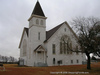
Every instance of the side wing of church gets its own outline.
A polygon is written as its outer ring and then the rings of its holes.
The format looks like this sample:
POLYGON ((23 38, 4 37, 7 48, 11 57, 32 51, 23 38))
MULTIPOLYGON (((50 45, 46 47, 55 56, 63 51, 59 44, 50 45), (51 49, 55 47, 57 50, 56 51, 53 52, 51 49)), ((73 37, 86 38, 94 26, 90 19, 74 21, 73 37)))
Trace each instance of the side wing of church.
POLYGON ((39 2, 37 0, 37 2, 31 15, 29 19, 28 18, 29 24, 29 28, 24 28, 23 31, 21 39, 19 46, 20 50, 20 65, 33 66, 51 66, 64 65, 68 65, 83 64, 81 63, 85 60, 85 56, 84 53, 72 52, 72 50, 78 50, 79 46, 77 42, 78 39, 76 35, 69 25, 68 24, 67 22, 64 22, 60 24, 52 29, 48 31, 46 31, 46 21, 47 17, 45 17, 45 15, 41 7, 39 2))

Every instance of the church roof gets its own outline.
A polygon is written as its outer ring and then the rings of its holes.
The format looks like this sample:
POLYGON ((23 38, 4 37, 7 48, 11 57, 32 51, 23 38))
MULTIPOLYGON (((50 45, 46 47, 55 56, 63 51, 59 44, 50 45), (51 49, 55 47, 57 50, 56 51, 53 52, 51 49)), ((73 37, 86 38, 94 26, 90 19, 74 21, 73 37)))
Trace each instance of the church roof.
POLYGON ((75 33, 72 29, 68 24, 66 21, 61 24, 48 31, 46 31, 46 40, 43 42, 46 42, 57 30, 65 23, 72 32, 77 39, 78 39, 77 35, 75 33))
POLYGON ((34 51, 38 50, 40 47, 44 49, 46 52, 46 49, 41 45, 39 45, 34 51))
POLYGON ((59 25, 48 31, 46 31, 46 40, 43 42, 45 42, 57 31, 63 24, 63 23, 59 25))
POLYGON ((32 13, 32 15, 36 15, 43 16, 45 17, 44 13, 38 0, 37 2, 32 13))

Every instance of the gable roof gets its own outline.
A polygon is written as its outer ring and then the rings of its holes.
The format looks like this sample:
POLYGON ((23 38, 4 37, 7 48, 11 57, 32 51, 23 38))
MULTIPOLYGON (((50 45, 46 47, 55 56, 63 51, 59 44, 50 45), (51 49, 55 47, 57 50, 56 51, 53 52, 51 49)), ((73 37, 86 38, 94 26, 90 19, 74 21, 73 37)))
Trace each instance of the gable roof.
MULTIPOLYGON (((75 33, 72 29, 68 24, 66 21, 61 24, 48 31, 46 31, 46 40, 43 42, 47 42, 52 35, 65 23, 72 32, 77 39, 78 39, 77 35, 75 33)), ((20 48, 23 37, 25 31, 26 33, 28 38, 29 35, 28 30, 29 32, 29 28, 25 28, 25 26, 23 32, 21 39, 19 47, 20 48)), ((41 45, 40 45, 36 48, 38 49, 41 45)))
POLYGON ((37 46, 37 48, 33 51, 35 51, 42 47, 46 52, 46 49, 41 45, 37 46))
POLYGON ((46 40, 43 42, 47 42, 47 41, 58 29, 65 23, 72 32, 77 39, 78 39, 77 35, 75 33, 72 29, 68 24, 66 21, 61 24, 48 31, 46 31, 46 40))
POLYGON ((31 15, 35 15, 44 16, 45 17, 44 13, 38 0, 37 2, 31 15))
POLYGON ((28 32, 29 29, 25 27, 24 27, 22 35, 20 42, 19 47, 20 48, 23 37, 25 32, 26 32, 28 38, 29 35, 28 32))
POLYGON ((48 31, 46 31, 46 40, 43 42, 45 42, 57 31, 63 24, 63 23, 59 25, 48 31))

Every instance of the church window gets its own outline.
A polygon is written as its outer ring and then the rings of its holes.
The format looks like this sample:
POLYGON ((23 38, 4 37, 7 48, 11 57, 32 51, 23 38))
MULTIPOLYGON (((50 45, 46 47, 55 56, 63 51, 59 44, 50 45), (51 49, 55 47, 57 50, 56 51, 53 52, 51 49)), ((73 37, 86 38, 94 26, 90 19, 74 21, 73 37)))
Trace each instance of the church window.
POLYGON ((71 60, 71 64, 73 64, 73 60, 71 60))
POLYGON ((36 24, 39 24, 39 20, 37 18, 36 20, 36 24))
POLYGON ((53 64, 55 64, 55 58, 53 58, 53 64))
MULTIPOLYGON (((70 49, 72 50, 72 44, 71 42, 70 45, 70 49)), ((72 51, 71 51, 70 50, 70 54, 72 54, 72 51)))
POLYGON ((41 20, 41 25, 43 25, 43 20, 41 20))
POLYGON ((59 60, 57 63, 60 65, 61 63, 62 65, 62 60, 59 60))
POLYGON ((60 54, 66 54, 67 48, 67 42, 68 44, 67 39, 68 38, 65 34, 64 37, 63 35, 60 41, 60 54))
POLYGON ((38 40, 40 40, 40 32, 38 32, 38 40))
POLYGON ((64 43, 64 54, 66 54, 66 43, 64 41, 63 45, 64 43))
POLYGON ((55 54, 55 50, 56 50, 55 44, 52 44, 52 53, 55 54))
POLYGON ((79 60, 77 58, 76 62, 79 63, 79 60))
POLYGON ((78 46, 76 46, 76 53, 78 56, 78 46))
POLYGON ((64 29, 65 31, 66 33, 66 28, 64 29))
POLYGON ((27 43, 25 39, 23 41, 23 56, 26 56, 27 47, 27 43))
POLYGON ((72 50, 71 52, 72 48, 72 43, 70 39, 68 37, 68 41, 67 48, 68 46, 67 50, 67 54, 72 54, 72 50))
POLYGON ((62 54, 62 42, 60 42, 60 54, 62 54))

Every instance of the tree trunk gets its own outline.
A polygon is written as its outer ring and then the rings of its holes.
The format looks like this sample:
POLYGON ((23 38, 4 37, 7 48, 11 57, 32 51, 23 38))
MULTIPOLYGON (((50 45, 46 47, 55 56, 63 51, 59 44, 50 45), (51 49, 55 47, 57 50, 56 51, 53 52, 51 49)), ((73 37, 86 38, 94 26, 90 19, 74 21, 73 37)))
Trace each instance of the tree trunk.
POLYGON ((87 69, 89 69, 90 71, 91 67, 90 58, 90 54, 88 53, 86 53, 87 59, 87 69))

